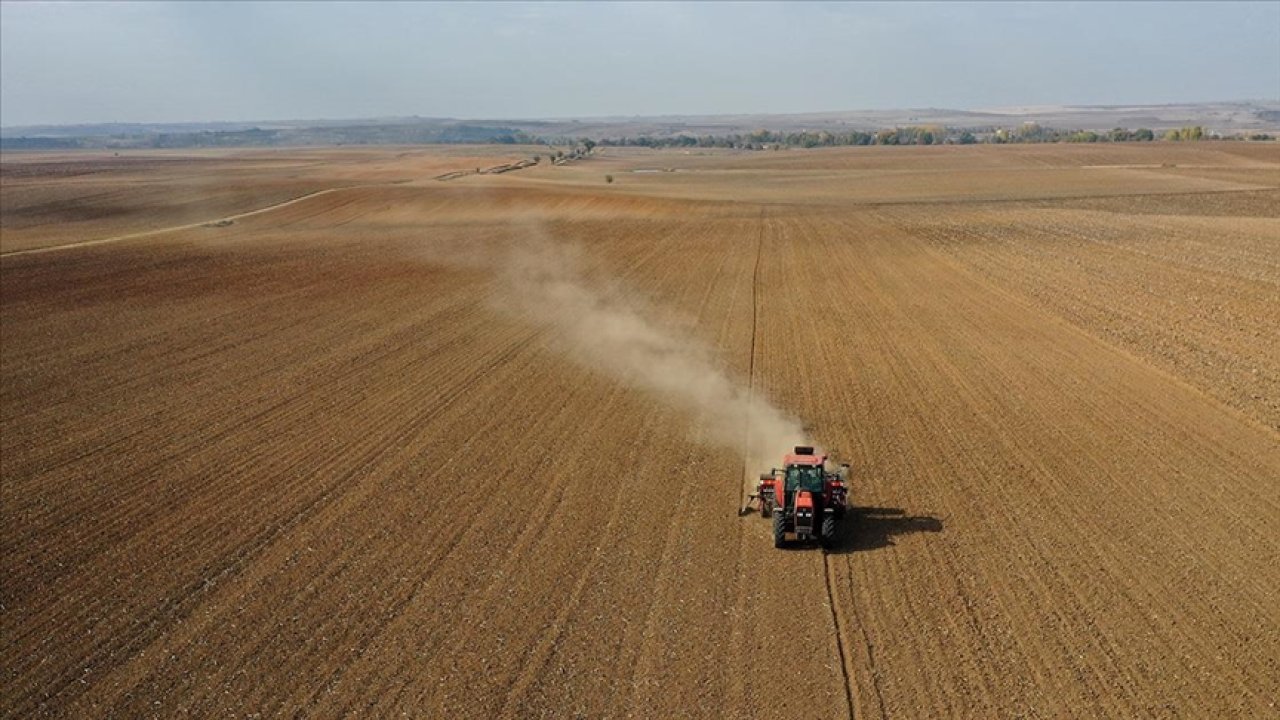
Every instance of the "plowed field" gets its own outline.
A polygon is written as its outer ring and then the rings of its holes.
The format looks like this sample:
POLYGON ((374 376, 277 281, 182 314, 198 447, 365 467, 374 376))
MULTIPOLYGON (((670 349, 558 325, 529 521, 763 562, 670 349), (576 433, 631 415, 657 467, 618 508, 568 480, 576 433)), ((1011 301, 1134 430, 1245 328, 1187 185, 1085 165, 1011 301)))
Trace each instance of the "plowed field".
POLYGON ((437 181, 432 176, 534 154, 538 149, 374 150, 114 157, 5 155, 0 193, 0 717, 342 716, 471 717, 1280 717, 1280 144, 1190 144, 896 148, 693 154, 612 150, 572 165, 437 181), (773 550, 767 521, 737 514, 752 477, 778 460, 718 398, 770 404, 853 467, 853 514, 835 550, 773 550))

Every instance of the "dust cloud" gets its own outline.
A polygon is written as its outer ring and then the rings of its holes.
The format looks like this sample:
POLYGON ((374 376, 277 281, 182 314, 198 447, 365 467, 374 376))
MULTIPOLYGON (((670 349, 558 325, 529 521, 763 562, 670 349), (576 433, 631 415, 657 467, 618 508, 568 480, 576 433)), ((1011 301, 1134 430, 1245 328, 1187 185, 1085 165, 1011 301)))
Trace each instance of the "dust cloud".
POLYGON ((580 247, 552 240, 537 222, 522 227, 500 268, 498 300, 504 309, 552 331, 557 346, 580 364, 650 393, 689 413, 704 442, 738 450, 751 462, 776 463, 795 445, 807 443, 801 423, 758 394, 732 381, 707 344, 656 322, 639 301, 618 284, 589 274, 580 247))

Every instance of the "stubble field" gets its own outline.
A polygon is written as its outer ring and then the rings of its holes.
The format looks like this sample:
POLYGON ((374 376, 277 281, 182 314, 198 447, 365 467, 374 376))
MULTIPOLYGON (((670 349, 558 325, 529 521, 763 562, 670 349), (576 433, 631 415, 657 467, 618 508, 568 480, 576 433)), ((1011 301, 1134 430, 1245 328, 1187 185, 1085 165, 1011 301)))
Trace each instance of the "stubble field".
POLYGON ((352 149, 173 154, 5 156, 0 164, 0 716, 13 717, 339 716, 478 717, 1277 717, 1280 668, 1280 144, 1209 142, 688 153, 611 149, 577 164, 437 181, 435 175, 523 158, 539 148, 352 149), (737 515, 752 476, 779 460, 715 405, 716 394, 677 393, 625 358, 637 336, 678 368, 695 367, 798 420, 807 436, 853 465, 853 520, 835 550, 773 550, 766 521, 737 515))

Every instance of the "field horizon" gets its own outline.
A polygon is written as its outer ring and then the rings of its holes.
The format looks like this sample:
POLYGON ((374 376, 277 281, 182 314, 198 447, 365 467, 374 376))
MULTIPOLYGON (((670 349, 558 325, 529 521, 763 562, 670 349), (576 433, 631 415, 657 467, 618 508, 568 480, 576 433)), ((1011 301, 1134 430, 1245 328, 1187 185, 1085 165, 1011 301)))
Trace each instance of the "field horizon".
POLYGON ((904 127, 928 127, 984 133, 997 128, 1016 130, 1027 123, 1064 131, 1097 131, 1149 129, 1161 134, 1170 129, 1197 126, 1210 134, 1245 137, 1280 132, 1280 99, 1245 99, 1236 101, 1098 105, 1029 105, 964 109, 930 107, 786 113, 703 114, 639 116, 610 115, 548 118, 512 117, 455 118, 414 116, 365 118, 160 122, 114 122, 7 126, 0 129, 0 144, 5 152, 40 151, 61 148, 130 150, 146 148, 184 149, 198 147, 322 147, 484 143, 511 142, 513 137, 543 138, 562 145, 586 138, 599 141, 641 137, 660 141, 677 137, 745 135, 762 129, 782 133, 809 132, 847 133, 852 131, 871 132, 904 127))

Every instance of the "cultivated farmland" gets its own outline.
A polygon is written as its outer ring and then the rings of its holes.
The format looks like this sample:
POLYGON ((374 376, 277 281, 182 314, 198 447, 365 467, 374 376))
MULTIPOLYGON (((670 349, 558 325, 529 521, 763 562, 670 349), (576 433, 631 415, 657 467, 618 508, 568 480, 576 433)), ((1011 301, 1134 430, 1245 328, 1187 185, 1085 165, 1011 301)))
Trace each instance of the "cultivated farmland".
POLYGON ((478 717, 1277 717, 1280 665, 1280 144, 1206 142, 685 153, 614 149, 569 165, 475 174, 547 149, 495 147, 6 155, 0 165, 0 717, 339 716, 478 717), (736 514, 756 474, 782 458, 700 389, 720 381, 794 420, 804 435, 852 464, 853 526, 834 550, 773 550, 767 521, 736 514), (674 356, 693 381, 649 376, 645 358, 674 356))

